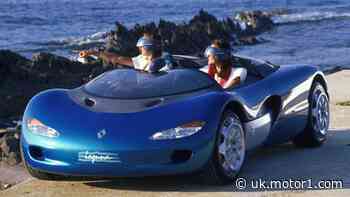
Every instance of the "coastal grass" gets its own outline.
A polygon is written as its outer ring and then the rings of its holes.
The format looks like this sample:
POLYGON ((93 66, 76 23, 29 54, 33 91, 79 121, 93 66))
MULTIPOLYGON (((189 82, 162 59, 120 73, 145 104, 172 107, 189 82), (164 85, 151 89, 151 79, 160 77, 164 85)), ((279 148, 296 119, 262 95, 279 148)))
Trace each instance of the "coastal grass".
POLYGON ((350 101, 345 101, 341 102, 337 102, 336 105, 343 106, 350 106, 350 101))

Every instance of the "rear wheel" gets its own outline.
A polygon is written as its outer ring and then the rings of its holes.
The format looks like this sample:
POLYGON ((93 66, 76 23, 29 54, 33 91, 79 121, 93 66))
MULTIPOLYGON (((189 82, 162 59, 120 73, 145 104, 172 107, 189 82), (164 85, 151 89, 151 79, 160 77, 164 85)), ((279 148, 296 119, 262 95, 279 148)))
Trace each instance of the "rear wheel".
POLYGON ((217 134, 217 137, 214 150, 211 157, 202 174, 203 181, 208 184, 225 184, 231 182, 236 178, 240 171, 243 165, 245 159, 246 153, 246 146, 245 135, 243 127, 241 122, 238 116, 234 112, 227 110, 224 114, 220 124, 219 130, 217 134))
POLYGON ((311 93, 309 97, 309 110, 308 121, 307 126, 303 132, 296 137, 293 141, 296 146, 305 147, 314 147, 321 146, 325 141, 327 137, 329 126, 330 117, 329 108, 329 99, 324 87, 319 82, 315 82, 312 86, 311 93))

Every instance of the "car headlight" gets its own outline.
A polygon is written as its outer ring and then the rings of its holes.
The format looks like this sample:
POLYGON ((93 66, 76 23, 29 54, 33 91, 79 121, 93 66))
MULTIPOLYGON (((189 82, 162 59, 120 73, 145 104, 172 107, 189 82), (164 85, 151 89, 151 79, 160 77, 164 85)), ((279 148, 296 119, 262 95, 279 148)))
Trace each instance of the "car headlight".
POLYGON ((179 126, 175 128, 169 129, 153 134, 150 138, 152 140, 160 140, 173 139, 177 139, 190 136, 196 133, 202 129, 205 124, 205 122, 201 121, 193 121, 193 122, 179 126))
POLYGON ((53 138, 58 137, 60 135, 59 132, 52 128, 48 126, 47 126, 38 120, 36 119, 29 119, 27 122, 27 126, 28 130, 34 134, 36 134, 42 136, 53 138))

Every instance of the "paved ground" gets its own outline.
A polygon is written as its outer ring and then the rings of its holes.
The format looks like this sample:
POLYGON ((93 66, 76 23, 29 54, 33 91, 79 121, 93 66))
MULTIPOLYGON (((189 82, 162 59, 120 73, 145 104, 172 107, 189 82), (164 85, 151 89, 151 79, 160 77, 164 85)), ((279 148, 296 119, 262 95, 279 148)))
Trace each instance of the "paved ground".
POLYGON ((345 101, 349 101, 350 99, 350 70, 345 70, 347 71, 344 71, 327 76, 327 78, 329 85, 329 90, 331 97, 331 111, 333 112, 331 118, 331 127, 334 128, 346 128, 350 129, 350 107, 345 107, 334 105, 338 102, 345 101))
MULTIPOLYGON (((235 187, 235 183, 222 187, 215 187, 200 185, 195 177, 189 176, 136 179, 128 179, 112 181, 88 182, 45 182, 34 179, 18 185, 6 191, 0 192, 0 196, 12 197, 19 196, 79 196, 84 195, 84 197, 95 196, 157 196, 161 197, 182 196, 239 196, 243 194, 247 196, 340 196, 350 196, 350 107, 343 107, 335 106, 335 102, 347 100, 350 100, 350 93, 348 87, 350 83, 350 71, 343 71, 327 77, 330 85, 332 101, 331 112, 332 110, 332 119, 331 128, 329 139, 325 145, 320 148, 312 149, 298 149, 290 144, 281 145, 265 149, 261 149, 254 153, 250 154, 242 173, 241 178, 247 178, 247 188, 243 190, 239 190, 235 187), (255 186, 259 178, 263 181, 275 180, 296 181, 306 181, 303 186, 309 186, 311 180, 313 186, 322 180, 340 180, 344 189, 321 190, 323 189, 309 189, 306 191, 287 191, 280 189, 276 189, 268 191, 263 191, 255 189, 250 186, 252 180, 255 186)), ((339 185, 338 181, 333 183, 339 185)))

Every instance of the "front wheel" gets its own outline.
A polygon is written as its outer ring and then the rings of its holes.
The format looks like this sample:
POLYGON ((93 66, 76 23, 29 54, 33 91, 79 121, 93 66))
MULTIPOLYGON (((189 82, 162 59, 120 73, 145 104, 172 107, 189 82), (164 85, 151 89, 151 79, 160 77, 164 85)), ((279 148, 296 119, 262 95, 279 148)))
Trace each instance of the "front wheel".
POLYGON ((240 171, 242 167, 245 160, 246 152, 246 145, 245 134, 242 123, 239 118, 235 113, 228 109, 223 115, 219 128, 216 139, 214 150, 211 157, 202 174, 203 179, 202 179, 205 183, 212 184, 224 184, 232 182, 236 178, 240 171))
POLYGON ((293 142, 296 146, 305 147, 314 147, 321 146, 325 141, 327 137, 329 126, 330 119, 329 106, 329 98, 327 94, 323 85, 316 81, 312 86, 311 91, 309 98, 309 110, 308 121, 307 126, 304 131, 295 138, 293 142))

